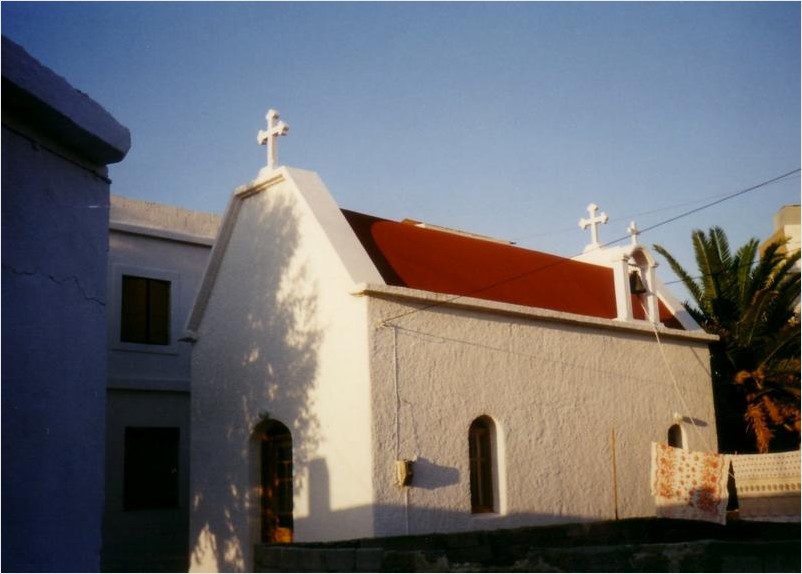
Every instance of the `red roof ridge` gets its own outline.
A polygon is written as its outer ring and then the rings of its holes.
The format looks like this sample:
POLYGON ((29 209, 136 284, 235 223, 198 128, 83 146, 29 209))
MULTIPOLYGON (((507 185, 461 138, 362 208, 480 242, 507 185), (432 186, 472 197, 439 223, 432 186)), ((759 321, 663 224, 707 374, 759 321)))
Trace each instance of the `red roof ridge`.
MULTIPOLYGON (((342 209, 343 214, 385 282, 390 285, 458 296, 469 296, 488 300, 548 309, 595 317, 613 319, 617 317, 615 286, 612 267, 573 259, 522 247, 506 242, 432 226, 421 226, 408 219, 400 222, 342 209)), ((683 328, 675 316, 660 301, 660 319, 668 327, 683 328)), ((643 310, 635 309, 636 319, 642 319, 643 310)))
POLYGON ((506 240, 462 230, 414 220, 415 219, 405 218, 400 223, 407 225, 412 225, 419 228, 425 229, 429 229, 442 232, 466 237, 482 241, 487 241, 500 244, 511 245, 515 245, 515 241, 506 240))

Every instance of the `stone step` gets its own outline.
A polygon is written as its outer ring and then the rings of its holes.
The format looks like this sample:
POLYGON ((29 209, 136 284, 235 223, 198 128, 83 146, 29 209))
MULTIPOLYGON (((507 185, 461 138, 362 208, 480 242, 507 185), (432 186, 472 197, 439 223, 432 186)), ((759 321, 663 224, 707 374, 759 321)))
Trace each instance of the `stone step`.
POLYGON ((633 519, 628 520, 522 528, 516 529, 380 538, 316 544, 262 545, 256 547, 256 571, 297 572, 564 572, 732 571, 777 572, 800 571, 800 524, 732 522, 725 526, 701 522, 659 519, 633 519))

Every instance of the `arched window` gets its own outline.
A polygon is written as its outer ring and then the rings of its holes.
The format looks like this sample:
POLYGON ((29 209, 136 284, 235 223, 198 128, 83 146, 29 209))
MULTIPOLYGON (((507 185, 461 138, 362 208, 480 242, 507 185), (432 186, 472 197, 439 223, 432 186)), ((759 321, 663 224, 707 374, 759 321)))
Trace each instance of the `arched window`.
POLYGON ((683 434, 681 426, 679 424, 675 424, 668 428, 667 438, 667 442, 669 446, 677 448, 684 448, 683 434))
POLYGON ((261 487, 261 542, 292 542, 293 528, 293 470, 292 437, 286 426, 276 421, 269 421, 260 437, 261 487))
POLYGON ((495 497, 493 463, 493 444, 495 431, 493 422, 488 416, 483 416, 474 420, 470 426, 469 433, 470 485, 471 497, 471 513, 490 513, 496 511, 494 501, 495 497))

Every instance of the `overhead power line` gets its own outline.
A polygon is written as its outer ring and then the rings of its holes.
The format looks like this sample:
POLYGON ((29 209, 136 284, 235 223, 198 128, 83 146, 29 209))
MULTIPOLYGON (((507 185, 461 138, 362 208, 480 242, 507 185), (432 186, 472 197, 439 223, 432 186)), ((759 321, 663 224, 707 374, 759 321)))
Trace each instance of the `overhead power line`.
POLYGON ((682 213, 678 215, 643 229, 641 233, 652 230, 692 214, 724 202, 739 196, 766 186, 786 178, 792 175, 800 173, 800 167, 784 174, 739 191, 733 193, 699 207, 682 213))
MULTIPOLYGON (((638 217, 668 211, 691 205, 697 205, 709 200, 725 200, 731 196, 731 193, 722 194, 717 194, 653 209, 610 218, 608 222, 625 221, 638 217)), ((576 231, 576 226, 572 226, 544 232, 517 236, 511 239, 516 242, 521 240, 567 233, 576 231)), ((778 183, 781 179, 788 178, 795 173, 799 175, 799 169, 764 184, 778 183)), ((703 206, 698 209, 703 209, 703 206)))
MULTIPOLYGON (((559 259, 550 263, 494 282, 461 295, 456 295, 445 300, 437 302, 393 316, 382 321, 383 326, 387 323, 416 313, 445 305, 462 298, 470 297, 499 285, 514 281, 572 260, 580 253, 572 257, 559 259)), ((667 224, 748 193, 762 188, 801 172, 802 168, 797 168, 790 171, 741 190, 728 194, 714 201, 664 220, 640 230, 640 234, 650 231, 667 224)), ((597 248, 605 247, 629 239, 629 234, 603 244, 597 248)))

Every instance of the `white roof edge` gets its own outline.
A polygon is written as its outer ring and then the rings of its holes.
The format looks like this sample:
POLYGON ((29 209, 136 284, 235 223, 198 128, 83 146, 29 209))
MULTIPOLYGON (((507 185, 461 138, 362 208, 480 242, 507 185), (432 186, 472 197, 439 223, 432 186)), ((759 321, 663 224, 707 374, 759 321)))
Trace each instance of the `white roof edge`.
POLYGON ((196 298, 186 322, 184 340, 197 342, 200 325, 241 208, 244 199, 285 182, 291 184, 301 200, 305 202, 337 253, 354 284, 364 283, 379 284, 385 282, 318 174, 314 172, 283 166, 274 170, 262 169, 256 179, 235 189, 230 199, 222 219, 216 241, 213 246, 196 298))
POLYGON ((656 284, 658 297, 668 309, 677 319, 687 331, 704 331, 700 325, 694 320, 685 307, 658 277, 656 277, 656 284))
POLYGON ((357 296, 371 296, 422 302, 421 311, 437 307, 457 308, 533 319, 624 331, 635 332, 653 336, 655 331, 662 337, 695 341, 708 344, 718 340, 718 336, 709 334, 703 331, 685 331, 659 325, 655 326, 645 321, 625 322, 613 319, 607 319, 514 304, 492 301, 470 297, 443 294, 403 287, 363 283, 356 286, 351 294, 357 296))
POLYGON ((175 231, 166 229, 154 228, 146 226, 111 220, 109 223, 109 229, 115 231, 137 235, 160 238, 185 243, 213 246, 215 240, 215 236, 205 236, 175 231))
MULTIPOLYGON (((243 198, 248 197, 238 193, 239 187, 230 198, 223 216, 216 240, 213 245, 198 291, 185 324, 184 335, 181 340, 192 342, 196 342, 198 338, 198 330, 221 265, 223 256, 230 240, 243 198)), ((270 182, 262 182, 266 185, 270 182)), ((270 180, 276 182, 280 180, 270 180)))
POLYGON ((284 169, 297 190, 312 212, 341 261, 353 283, 384 283, 383 278, 334 199, 317 173, 293 168, 285 167, 284 169))
POLYGON ((74 87, 65 79, 30 55, 24 48, 2 35, 2 77, 10 91, 4 94, 4 115, 7 106, 15 106, 23 113, 27 114, 49 132, 57 134, 64 140, 77 147, 94 161, 104 164, 116 163, 123 159, 131 147, 131 132, 98 103, 87 95, 74 87))

